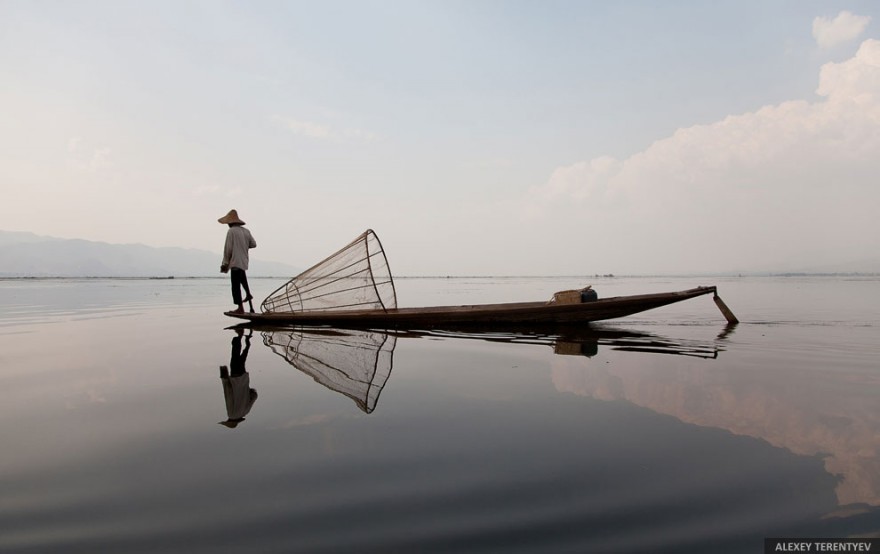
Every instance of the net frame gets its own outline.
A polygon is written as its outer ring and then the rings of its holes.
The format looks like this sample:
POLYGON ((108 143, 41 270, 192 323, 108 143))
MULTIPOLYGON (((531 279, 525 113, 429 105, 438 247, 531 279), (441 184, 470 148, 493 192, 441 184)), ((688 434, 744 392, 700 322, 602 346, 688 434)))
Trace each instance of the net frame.
POLYGON ((396 291, 385 251, 376 233, 372 229, 368 229, 350 243, 282 285, 263 300, 261 308, 264 313, 291 313, 313 311, 367 310, 382 310, 386 312, 397 307, 396 291))

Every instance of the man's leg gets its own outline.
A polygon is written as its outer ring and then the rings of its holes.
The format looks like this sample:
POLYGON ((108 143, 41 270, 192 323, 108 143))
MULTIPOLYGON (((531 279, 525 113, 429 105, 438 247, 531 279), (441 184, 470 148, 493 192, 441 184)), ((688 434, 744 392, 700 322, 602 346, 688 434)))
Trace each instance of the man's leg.
POLYGON ((245 270, 241 270, 241 283, 244 290, 246 294, 244 301, 249 301, 253 299, 250 290, 245 270))
POLYGON ((230 274, 233 302, 238 305, 239 310, 243 311, 243 307, 241 293, 241 281, 244 271, 237 268, 230 268, 230 274))

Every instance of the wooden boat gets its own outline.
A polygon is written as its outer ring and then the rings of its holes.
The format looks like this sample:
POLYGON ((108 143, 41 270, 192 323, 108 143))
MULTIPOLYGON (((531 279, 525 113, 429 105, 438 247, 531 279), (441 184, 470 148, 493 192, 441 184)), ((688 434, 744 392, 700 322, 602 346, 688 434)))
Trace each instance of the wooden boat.
POLYGON ((495 325, 567 325, 614 319, 646 311, 707 294, 713 294, 716 302, 729 323, 736 323, 736 319, 718 298, 716 286, 703 286, 683 291, 612 297, 581 303, 528 302, 474 305, 373 309, 327 310, 311 310, 284 312, 243 313, 225 312, 228 316, 259 323, 294 325, 322 325, 347 328, 443 328, 495 325))
POLYGON ((446 329, 473 326, 538 326, 578 324, 622 317, 711 293, 730 324, 737 320, 721 301, 714 286, 700 287, 683 291, 597 299, 591 288, 557 292, 551 301, 473 305, 399 308, 393 280, 385 252, 375 232, 368 229, 345 247, 293 278, 270 294, 261 304, 262 313, 246 312, 225 312, 228 316, 264 324, 327 326, 346 328, 446 329))

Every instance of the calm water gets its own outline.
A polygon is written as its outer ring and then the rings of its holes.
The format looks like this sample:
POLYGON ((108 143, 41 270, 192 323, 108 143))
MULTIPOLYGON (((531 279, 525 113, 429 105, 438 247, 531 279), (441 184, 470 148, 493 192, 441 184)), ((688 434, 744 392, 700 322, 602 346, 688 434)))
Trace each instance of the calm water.
MULTIPOLYGON (((592 279, 399 279, 400 305, 457 304, 549 298, 554 291, 592 283, 601 296, 678 290, 712 283, 743 323, 730 330, 708 296, 563 335, 350 332, 287 330, 229 330, 227 282, 220 280, 78 280, 0 282, 0 445, 0 552, 762 552, 763 537, 877 535, 880 525, 880 281, 875 278, 658 278, 592 279)), ((253 286, 261 299, 281 282, 255 279, 253 286)))

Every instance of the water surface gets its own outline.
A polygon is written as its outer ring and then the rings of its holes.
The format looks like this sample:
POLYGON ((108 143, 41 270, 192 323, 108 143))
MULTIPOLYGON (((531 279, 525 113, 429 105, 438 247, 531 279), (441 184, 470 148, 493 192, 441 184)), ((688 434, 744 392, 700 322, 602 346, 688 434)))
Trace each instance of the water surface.
MULTIPOLYGON (((544 299, 555 291, 590 284, 603 296, 679 290, 713 283, 743 323, 731 330, 707 296, 581 330, 534 333, 490 331, 481 334, 275 329, 229 329, 227 283, 221 279, 0 281, 0 379, 6 400, 0 407, 0 552, 410 552, 759 552, 767 536, 848 536, 880 533, 880 335, 880 281, 873 278, 673 278, 531 278, 397 279, 400 305, 459 304, 544 299)), ((280 282, 255 279, 256 296, 270 293, 280 282)))

